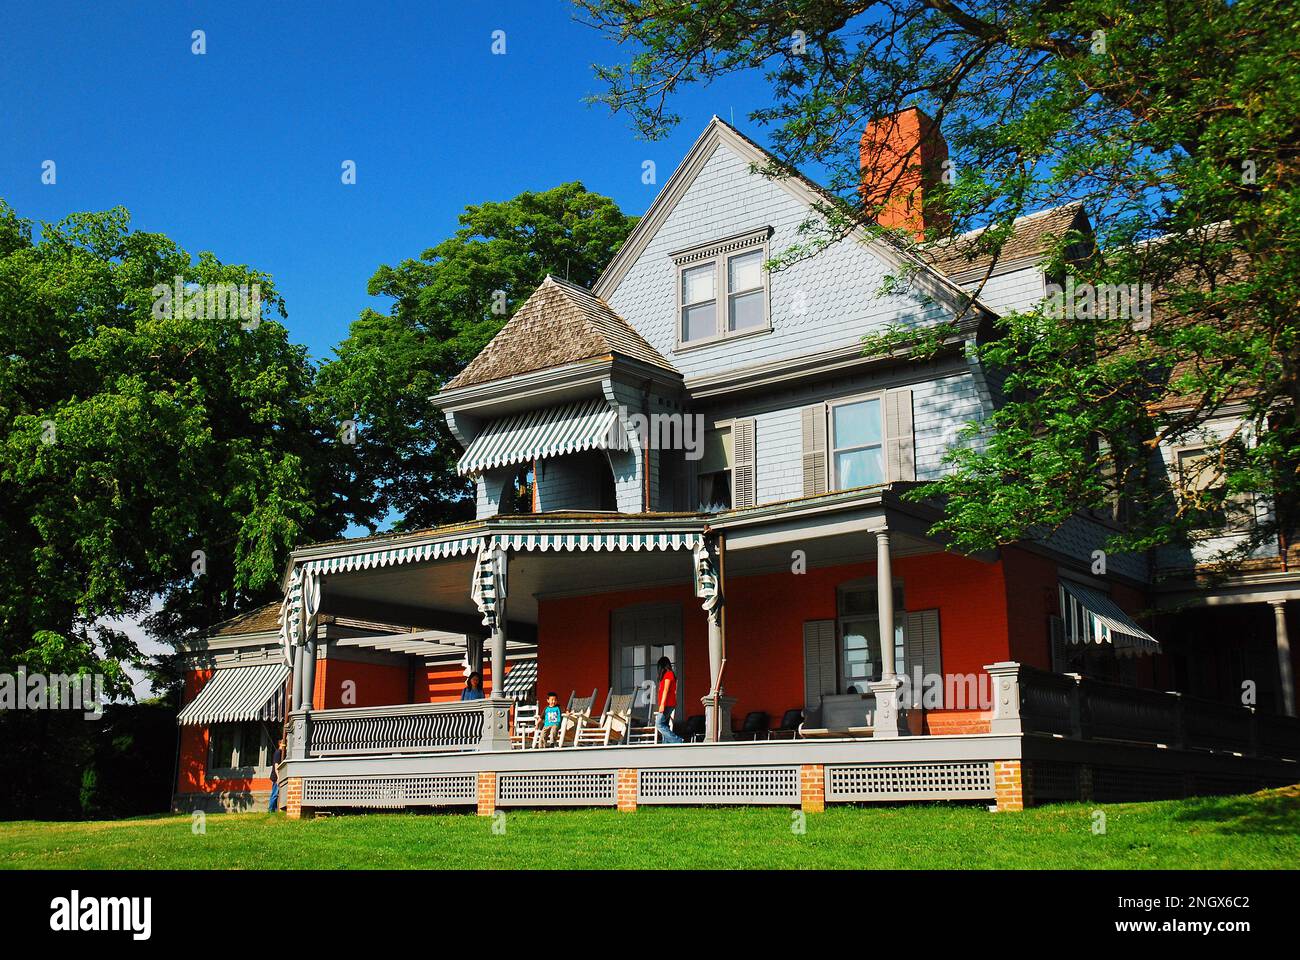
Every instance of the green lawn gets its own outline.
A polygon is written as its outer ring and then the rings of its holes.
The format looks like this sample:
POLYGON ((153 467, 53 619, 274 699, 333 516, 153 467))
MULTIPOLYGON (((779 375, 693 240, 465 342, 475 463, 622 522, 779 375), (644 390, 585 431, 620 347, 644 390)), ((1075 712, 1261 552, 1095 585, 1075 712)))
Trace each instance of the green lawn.
POLYGON ((493 833, 493 820, 468 814, 374 814, 291 821, 278 814, 208 815, 205 834, 195 835, 189 816, 167 816, 111 822, 21 822, 0 824, 0 868, 650 868, 1293 868, 1300 860, 1300 786, 1248 796, 1120 805, 1061 805, 995 815, 975 806, 838 807, 806 818, 806 833, 796 834, 793 811, 775 808, 643 808, 633 815, 606 810, 508 812, 493 833), (1105 834, 1093 834, 1093 810, 1105 811, 1105 834))

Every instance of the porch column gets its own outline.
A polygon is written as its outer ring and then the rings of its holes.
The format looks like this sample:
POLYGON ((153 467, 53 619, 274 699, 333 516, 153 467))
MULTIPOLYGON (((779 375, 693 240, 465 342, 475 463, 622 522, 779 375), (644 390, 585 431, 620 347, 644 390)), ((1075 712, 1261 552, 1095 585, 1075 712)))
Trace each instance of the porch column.
POLYGON ((303 646, 303 681, 301 694, 302 700, 302 708, 308 710, 314 709, 314 683, 317 661, 317 639, 314 629, 303 646))
POLYGON ((696 594, 705 600, 703 607, 706 613, 708 625, 708 643, 710 670, 710 690, 701 700, 705 713, 705 738, 709 743, 732 739, 731 710, 736 698, 724 695, 722 683, 726 651, 725 642, 725 541, 720 533, 715 541, 717 561, 715 566, 706 545, 695 557, 696 571, 696 594))
POLYGON ((881 661, 881 680, 867 684, 875 697, 875 714, 873 726, 873 739, 895 738, 908 732, 901 706, 900 688, 902 683, 897 676, 894 649, 894 612, 892 582, 892 569, 889 534, 883 530, 876 533, 877 551, 877 606, 881 661))
POLYGON ((490 651, 492 684, 491 697, 499 699, 505 697, 503 689, 506 666, 506 598, 499 594, 497 601, 497 616, 490 637, 490 651))
POLYGON ((1283 713, 1291 717, 1296 716, 1295 689, 1292 668, 1292 662, 1285 613, 1285 601, 1269 601, 1273 609, 1275 620, 1275 635, 1278 661, 1283 713))
POLYGON ((303 646, 296 643, 292 648, 293 663, 292 670, 293 681, 292 688, 291 709, 295 712, 302 710, 302 699, 304 664, 303 646))
POLYGON ((876 534, 877 548, 877 598, 879 629, 881 642, 882 680, 893 680, 896 675, 895 654, 893 641, 894 637, 894 617, 892 583, 892 570, 889 535, 885 530, 876 534))

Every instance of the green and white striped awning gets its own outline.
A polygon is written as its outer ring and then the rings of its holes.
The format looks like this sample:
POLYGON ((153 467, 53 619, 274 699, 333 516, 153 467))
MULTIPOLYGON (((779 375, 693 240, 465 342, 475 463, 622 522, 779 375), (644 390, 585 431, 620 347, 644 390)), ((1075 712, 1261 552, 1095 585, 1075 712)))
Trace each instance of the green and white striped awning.
POLYGON ((535 700, 534 689, 537 683, 538 673, 538 662, 534 659, 515 661, 506 674, 502 689, 503 694, 507 697, 518 701, 535 700))
POLYGON ((310 561, 302 565, 304 570, 318 574, 325 574, 377 568, 406 563, 464 555, 477 551, 484 538, 479 534, 471 536, 428 542, 411 546, 401 546, 359 551, 351 554, 310 561))
POLYGON ((1140 626, 1106 594, 1074 582, 1060 581, 1059 588, 1064 631, 1067 641, 1074 644, 1092 642, 1097 644, 1110 642, 1117 653, 1131 656, 1159 652, 1159 642, 1140 626))
POLYGON ((630 532, 617 534, 607 533, 541 533, 496 535, 491 538, 491 544, 505 549, 547 551, 640 551, 694 549, 703 540, 700 533, 668 533, 630 532))
POLYGON ((619 428, 618 411, 603 398, 593 398, 567 405, 545 408, 491 421, 469 445, 457 465, 459 474, 473 476, 492 468, 523 463, 593 449, 627 449, 627 432, 619 428))
POLYGON ((193 701, 179 712, 177 724, 206 726, 216 723, 251 721, 255 720, 278 721, 284 718, 285 684, 290 672, 288 666, 278 663, 217 669, 193 701))

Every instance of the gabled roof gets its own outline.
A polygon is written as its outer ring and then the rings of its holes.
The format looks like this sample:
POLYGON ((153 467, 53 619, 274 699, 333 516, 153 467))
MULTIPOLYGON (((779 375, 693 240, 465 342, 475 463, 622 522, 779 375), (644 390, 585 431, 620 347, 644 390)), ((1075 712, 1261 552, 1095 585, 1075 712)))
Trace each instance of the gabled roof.
POLYGON ((676 373, 674 366, 602 300, 583 288, 549 275, 497 334, 459 374, 446 384, 445 389, 453 389, 507 378, 521 374, 616 354, 676 373))
MULTIPOLYGON (((753 166, 783 168, 790 172, 785 176, 771 178, 771 182, 809 206, 836 202, 835 196, 802 174, 779 161, 775 156, 715 115, 677 168, 616 255, 593 286, 593 294, 604 298, 612 293, 662 225, 717 147, 722 144, 753 166)), ((859 228, 851 235, 866 242, 869 249, 899 271, 916 268, 911 280, 921 292, 960 314, 970 299, 969 294, 914 251, 859 228)), ((974 307, 988 314, 995 313, 976 299, 974 307)))
MULTIPOLYGON (((1060 237, 1073 227, 1087 228, 1081 203, 1071 203, 1019 217, 1013 222, 1011 235, 1006 239, 997 258, 999 264, 1008 264, 1042 255, 1049 248, 1053 237, 1060 237)), ((951 277, 971 274, 982 278, 993 264, 993 254, 976 249, 976 242, 986 228, 979 228, 948 239, 918 246, 917 252, 938 270, 951 277)))

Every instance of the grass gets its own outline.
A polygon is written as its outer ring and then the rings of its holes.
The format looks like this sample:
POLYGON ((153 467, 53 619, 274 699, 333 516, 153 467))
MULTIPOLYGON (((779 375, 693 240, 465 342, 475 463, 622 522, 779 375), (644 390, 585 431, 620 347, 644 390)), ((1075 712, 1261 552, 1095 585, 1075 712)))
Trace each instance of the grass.
POLYGON ((493 821, 470 814, 368 814, 295 821, 269 814, 209 815, 204 833, 195 835, 189 815, 93 822, 17 822, 0 824, 0 869, 439 868, 1066 868, 1291 869, 1300 859, 1300 785, 1246 796, 1110 805, 1056 805, 1000 815, 969 806, 837 807, 806 817, 806 833, 796 834, 794 811, 782 808, 694 808, 644 807, 632 815, 608 810, 520 811, 505 814, 503 834, 493 833, 493 821), (1093 833, 1094 810, 1105 811, 1105 834, 1093 833))

